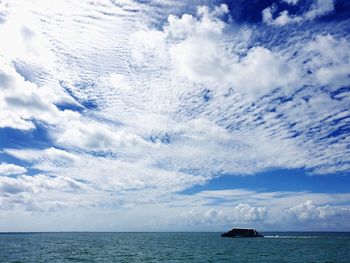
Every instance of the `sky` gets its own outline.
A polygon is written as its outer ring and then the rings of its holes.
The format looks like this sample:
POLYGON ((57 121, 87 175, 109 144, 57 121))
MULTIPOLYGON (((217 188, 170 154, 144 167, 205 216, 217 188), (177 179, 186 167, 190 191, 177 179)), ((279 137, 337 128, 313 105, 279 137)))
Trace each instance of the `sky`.
POLYGON ((350 3, 345 0, 233 0, 229 1, 207 0, 178 1, 174 0, 98 0, 94 1, 62 0, 0 0, 0 231, 224 231, 236 226, 256 228, 261 231, 350 231, 350 3))

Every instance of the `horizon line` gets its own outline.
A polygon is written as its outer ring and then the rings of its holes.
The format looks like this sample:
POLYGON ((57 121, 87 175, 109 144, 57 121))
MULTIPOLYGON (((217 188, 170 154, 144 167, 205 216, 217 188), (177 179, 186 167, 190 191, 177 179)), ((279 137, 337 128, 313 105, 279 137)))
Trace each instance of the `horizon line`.
MULTIPOLYGON (((99 231, 74 230, 70 231, 0 231, 0 234, 31 234, 50 233, 222 233, 222 231, 99 231)), ((327 231, 323 230, 319 231, 312 231, 290 230, 276 230, 262 231, 258 230, 261 232, 270 233, 268 232, 287 233, 285 232, 294 233, 350 233, 350 230, 346 230, 342 231, 341 230, 333 231, 327 231)))

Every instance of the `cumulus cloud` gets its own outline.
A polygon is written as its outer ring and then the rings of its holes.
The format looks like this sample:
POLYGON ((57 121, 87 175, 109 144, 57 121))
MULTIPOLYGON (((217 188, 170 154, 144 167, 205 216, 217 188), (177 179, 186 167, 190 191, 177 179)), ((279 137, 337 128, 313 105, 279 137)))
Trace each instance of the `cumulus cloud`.
POLYGON ((350 43, 345 39, 335 39, 332 35, 319 35, 305 47, 306 51, 314 55, 309 63, 310 69, 315 72, 316 78, 320 85, 330 85, 334 87, 344 86, 349 85, 350 81, 349 74, 350 76, 350 51, 349 53, 350 43))
POLYGON ((16 165, 12 164, 5 163, 1 163, 0 166, 0 175, 8 176, 9 175, 23 174, 27 172, 27 169, 21 166, 16 165))
POLYGON ((14 68, 5 62, 0 65, 0 108, 1 112, 0 121, 0 127, 8 127, 16 129, 25 130, 34 129, 33 119, 53 125, 57 123, 60 119, 72 116, 75 114, 68 110, 64 111, 60 111, 55 105, 54 103, 65 99, 57 96, 57 94, 46 87, 40 87, 33 83, 24 79, 21 75, 16 72, 14 68))
POLYGON ((245 203, 241 203, 235 206, 220 208, 209 208, 205 210, 200 209, 200 210, 193 209, 189 211, 184 212, 177 218, 182 224, 186 224, 189 226, 194 226, 199 225, 203 226, 208 225, 246 225, 251 224, 255 221, 264 221, 267 217, 267 209, 264 207, 253 207, 245 203))
MULTIPOLYGON (((291 15, 288 10, 281 11, 274 19, 276 13, 277 7, 274 5, 263 10, 262 14, 264 22, 271 25, 283 26, 288 24, 295 23, 299 23, 310 20, 314 20, 314 19, 328 14, 334 11, 334 0, 315 0, 307 11, 301 15, 291 15)), ((298 1, 290 0, 286 1, 286 3, 293 5, 297 4, 298 1)))
POLYGON ((285 86, 294 80, 296 71, 291 64, 286 62, 280 54, 276 54, 266 48, 260 47, 254 47, 246 50, 246 54, 242 56, 237 53, 229 52, 230 47, 223 44, 226 35, 225 30, 229 30, 227 24, 220 19, 220 15, 228 13, 228 9, 226 5, 222 5, 212 11, 205 7, 198 9, 197 17, 190 15, 183 15, 181 18, 173 16, 169 16, 168 21, 168 25, 164 30, 170 39, 175 38, 177 41, 169 47, 170 56, 173 64, 178 73, 196 82, 214 85, 228 85, 241 92, 255 97, 275 88, 285 86))
POLYGON ((346 207, 338 207, 340 206, 333 207, 326 205, 322 206, 314 204, 313 200, 308 200, 303 203, 296 205, 288 209, 289 214, 298 220, 302 222, 308 222, 323 221, 327 223, 331 223, 331 221, 342 221, 348 219, 350 216, 350 208, 346 207))
POLYGON ((263 20, 266 24, 282 26, 287 24, 294 23, 298 23, 304 20, 303 19, 303 18, 299 16, 290 16, 288 11, 287 10, 281 11, 277 17, 275 18, 273 18, 273 14, 275 13, 276 8, 274 5, 263 10, 262 14, 263 18, 263 20))
MULTIPOLYGON (((119 151, 123 148, 135 149, 138 147, 147 147, 148 143, 137 135, 117 127, 101 124, 85 118, 78 118, 75 120, 72 119, 65 123, 53 133, 54 136, 58 144, 67 146, 71 146, 84 149, 84 150, 107 151, 119 151)), ((151 147, 150 143, 148 147, 151 147)))
POLYGON ((228 190, 206 191, 192 195, 184 196, 179 196, 173 202, 179 209, 179 215, 173 219, 173 224, 184 225, 193 229, 206 229, 211 226, 219 227, 218 229, 232 228, 232 226, 251 227, 251 225, 265 229, 291 229, 302 230, 322 228, 330 230, 338 227, 345 228, 349 227, 348 221, 349 215, 349 206, 344 205, 350 198, 349 194, 333 194, 298 192, 259 192, 242 189, 228 190))

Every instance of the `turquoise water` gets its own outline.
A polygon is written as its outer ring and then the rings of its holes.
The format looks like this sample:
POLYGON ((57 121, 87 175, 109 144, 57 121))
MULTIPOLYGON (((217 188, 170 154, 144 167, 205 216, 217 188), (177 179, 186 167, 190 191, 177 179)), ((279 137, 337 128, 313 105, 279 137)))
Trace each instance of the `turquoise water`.
POLYGON ((219 233, 22 233, 0 234, 0 262, 95 262, 304 262, 325 262, 350 263, 350 233, 269 233, 265 232, 266 238, 221 238, 219 233))

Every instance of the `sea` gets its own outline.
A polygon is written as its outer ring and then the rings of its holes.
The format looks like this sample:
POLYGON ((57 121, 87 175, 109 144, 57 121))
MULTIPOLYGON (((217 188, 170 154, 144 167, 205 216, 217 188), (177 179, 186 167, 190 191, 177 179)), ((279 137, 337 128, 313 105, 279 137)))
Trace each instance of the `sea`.
POLYGON ((46 262, 165 262, 280 262, 298 262, 350 263, 350 233, 338 232, 263 232, 265 238, 222 238, 219 233, 194 233, 190 232, 182 233, 177 232, 171 233, 130 233, 61 232, 57 233, 0 233, 0 262, 23 263, 31 262, 35 263, 46 262))

